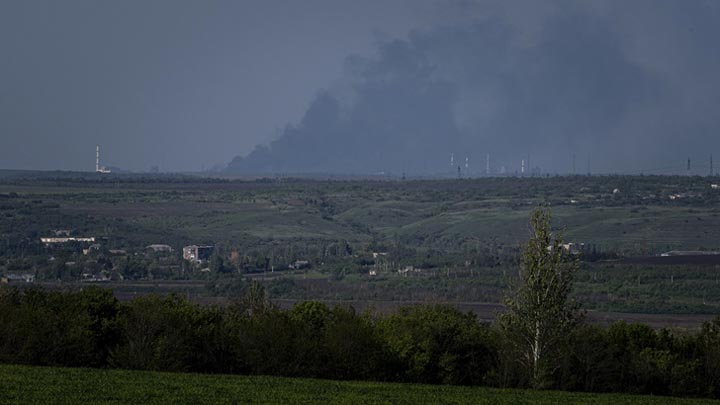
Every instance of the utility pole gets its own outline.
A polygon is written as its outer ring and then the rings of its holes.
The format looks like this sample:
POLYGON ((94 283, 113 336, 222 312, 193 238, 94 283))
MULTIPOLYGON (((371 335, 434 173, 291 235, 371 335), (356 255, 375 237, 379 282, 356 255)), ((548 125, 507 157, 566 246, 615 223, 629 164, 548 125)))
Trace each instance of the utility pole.
POLYGON ((587 173, 589 177, 591 174, 591 168, 590 159, 590 155, 588 155, 587 160, 587 173))

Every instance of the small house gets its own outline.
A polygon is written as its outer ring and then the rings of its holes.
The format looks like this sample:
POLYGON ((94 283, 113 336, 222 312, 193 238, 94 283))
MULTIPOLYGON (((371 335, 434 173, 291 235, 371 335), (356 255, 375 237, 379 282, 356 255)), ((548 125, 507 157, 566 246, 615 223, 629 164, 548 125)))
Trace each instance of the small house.
POLYGON ((214 247, 207 245, 191 245, 183 247, 183 258, 186 260, 197 263, 205 261, 209 259, 212 253, 214 247))
POLYGON ((3 279, 5 279, 7 283, 19 282, 32 283, 35 281, 35 276, 34 274, 26 273, 10 273, 3 279))
POLYGON ((310 267, 310 265, 309 261, 303 260, 296 260, 296 261, 288 266, 289 269, 302 269, 310 267))
POLYGON ((172 247, 168 245, 164 244, 152 244, 146 247, 146 249, 148 249, 152 250, 156 253, 169 253, 173 251, 172 247))

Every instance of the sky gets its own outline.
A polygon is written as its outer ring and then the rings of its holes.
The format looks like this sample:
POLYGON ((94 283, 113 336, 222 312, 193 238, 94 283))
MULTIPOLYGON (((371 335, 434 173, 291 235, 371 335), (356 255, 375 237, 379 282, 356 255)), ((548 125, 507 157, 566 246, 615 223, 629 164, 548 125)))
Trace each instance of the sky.
POLYGON ((489 153, 492 172, 517 172, 529 157, 531 167, 550 173, 680 173, 691 157, 693 174, 707 174, 710 154, 716 151, 720 170, 720 2, 709 0, 572 0, 414 0, 198 1, 172 0, 76 1, 2 0, 0 12, 0 168, 54 170, 94 170, 94 145, 101 144, 104 165, 131 170, 192 171, 226 168, 238 173, 399 173, 419 174, 454 173, 458 164, 470 175, 484 172, 489 153))
POLYGON ((1 168, 94 170, 95 145, 100 143, 105 164, 132 170, 146 170, 155 165, 167 171, 194 170, 227 164, 235 155, 248 153, 256 144, 273 139, 286 124, 300 119, 316 92, 341 74, 343 60, 348 54, 371 52, 374 43, 383 35, 404 35, 417 23, 405 1, 364 2, 339 0, 280 1, 254 0, 233 1, 139 0, 108 1, 102 0, 76 1, 0 0, 0 136, 3 146, 0 150, 1 168))

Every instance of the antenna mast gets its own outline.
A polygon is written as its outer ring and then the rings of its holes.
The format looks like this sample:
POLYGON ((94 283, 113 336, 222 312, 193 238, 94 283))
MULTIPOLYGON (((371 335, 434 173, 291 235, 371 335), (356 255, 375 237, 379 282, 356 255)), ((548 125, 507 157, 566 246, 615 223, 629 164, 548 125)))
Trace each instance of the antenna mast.
POLYGON ((96 173, 111 173, 110 169, 107 168, 100 165, 100 147, 98 143, 96 146, 96 167, 95 169, 96 173))

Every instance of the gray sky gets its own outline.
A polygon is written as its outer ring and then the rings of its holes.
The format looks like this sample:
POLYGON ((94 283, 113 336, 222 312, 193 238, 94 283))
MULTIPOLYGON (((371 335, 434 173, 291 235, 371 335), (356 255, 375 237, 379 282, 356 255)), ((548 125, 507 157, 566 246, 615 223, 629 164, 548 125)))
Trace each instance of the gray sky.
POLYGON ((351 1, 339 0, 279 1, 267 0, 247 1, 168 0, 76 1, 0 0, 0 84, 0 168, 93 170, 95 143, 101 144, 106 164, 133 170, 146 170, 154 164, 165 170, 198 170, 204 165, 227 164, 234 155, 247 153, 257 144, 272 139, 287 123, 299 120, 316 93, 340 76, 345 55, 370 52, 379 35, 403 35, 418 23, 406 1, 351 1))
POLYGON ((229 163, 236 155, 238 171, 306 172, 310 171, 430 173, 443 170, 450 152, 478 163, 490 152, 496 166, 514 170, 523 156, 531 153, 533 164, 552 172, 569 172, 574 154, 578 172, 584 172, 589 160, 595 172, 674 172, 691 156, 699 173, 705 173, 709 154, 720 149, 720 48, 720 2, 712 0, 484 0, 422 0, 190 1, 172 0, 74 1, 2 0, 0 10, 0 168, 93 170, 95 143, 102 144, 105 164, 141 172, 156 164, 164 171, 196 170, 229 163))

